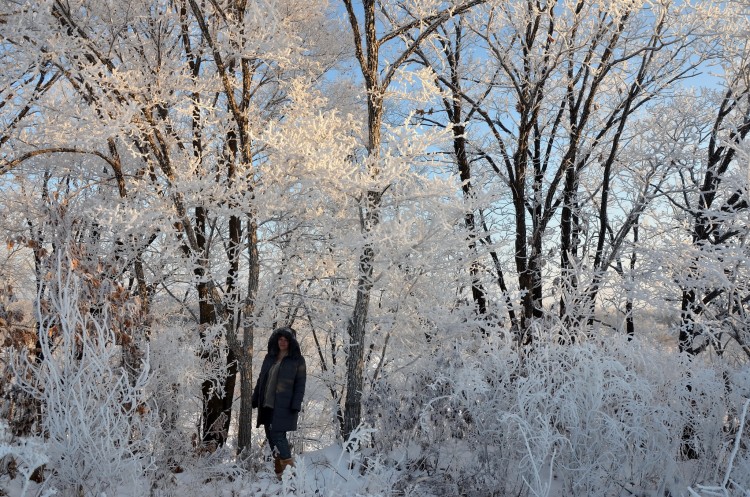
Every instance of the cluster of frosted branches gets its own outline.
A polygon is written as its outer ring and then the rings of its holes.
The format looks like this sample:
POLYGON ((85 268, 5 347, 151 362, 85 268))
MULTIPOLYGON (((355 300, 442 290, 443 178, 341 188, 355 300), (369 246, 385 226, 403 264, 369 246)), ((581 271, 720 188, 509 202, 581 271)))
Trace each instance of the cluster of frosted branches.
POLYGON ((50 475, 45 484, 89 495, 99 495, 104 491, 122 488, 136 495, 140 493, 139 485, 151 466, 152 408, 146 404, 145 391, 149 378, 147 357, 138 375, 131 380, 122 364, 122 351, 116 343, 114 331, 108 325, 108 308, 106 304, 93 311, 92 303, 80 302, 81 280, 71 268, 71 260, 66 252, 58 251, 56 258, 56 266, 50 274, 50 288, 45 311, 38 311, 40 354, 34 359, 22 361, 17 377, 20 387, 37 399, 41 407, 41 429, 48 461, 45 469, 50 475))

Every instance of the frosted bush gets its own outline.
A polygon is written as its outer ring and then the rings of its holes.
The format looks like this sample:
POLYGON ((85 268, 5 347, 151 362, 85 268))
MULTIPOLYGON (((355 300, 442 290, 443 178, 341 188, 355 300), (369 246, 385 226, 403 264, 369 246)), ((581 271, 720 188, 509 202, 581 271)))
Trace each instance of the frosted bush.
MULTIPOLYGON (((498 386, 489 381, 488 372, 477 366, 477 357, 466 353, 466 349, 480 349, 481 345, 473 344, 471 335, 454 335, 452 340, 431 343, 433 350, 412 366, 381 377, 368 398, 365 411, 378 430, 375 440, 376 451, 391 455, 392 464, 404 469, 404 477, 398 486, 403 491, 418 487, 422 492, 451 495, 467 489, 487 490, 498 489, 498 481, 506 482, 509 488, 520 481, 515 475, 505 472, 503 466, 498 464, 503 433, 496 419, 487 424, 486 414, 490 414, 482 408, 498 386)), ((496 363, 500 372, 510 373, 511 369, 496 363)), ((506 359, 510 363, 515 356, 511 353, 506 359)))
POLYGON ((53 485, 70 494, 98 495, 119 491, 121 495, 143 495, 144 477, 152 466, 151 443, 153 411, 146 404, 145 392, 149 377, 147 356, 144 361, 139 375, 131 379, 121 364, 122 352, 116 344, 114 331, 108 325, 108 305, 102 305, 96 316, 84 311, 88 304, 81 302, 81 282, 62 255, 58 255, 57 266, 52 277, 48 314, 38 316, 41 350, 41 361, 24 361, 17 375, 18 384, 41 403, 41 423, 49 462, 46 467, 47 485, 53 485))
POLYGON ((150 364, 152 373, 148 386, 151 395, 150 399, 159 414, 159 434, 154 445, 154 453, 160 479, 169 478, 171 472, 198 463, 194 460, 199 450, 195 424, 201 413, 201 385, 206 376, 202 373, 199 352, 189 334, 197 334, 194 328, 186 324, 178 323, 152 323, 150 345, 150 364))
POLYGON ((747 428, 747 423, 748 407, 750 407, 750 400, 746 400, 739 416, 739 423, 732 447, 731 451, 728 455, 726 466, 723 477, 719 485, 698 485, 688 488, 689 495, 693 497, 718 497, 743 496, 747 497, 750 493, 750 486, 748 483, 750 467, 748 465, 748 456, 747 451, 741 451, 742 443, 742 438, 747 428))
MULTIPOLYGON (((433 493, 459 491, 479 495, 583 495, 616 496, 625 493, 685 495, 689 484, 716 481, 731 451, 731 437, 727 438, 727 415, 742 408, 741 388, 729 396, 720 370, 646 343, 617 336, 603 337, 602 341, 560 345, 553 330, 548 341, 538 337, 533 349, 522 355, 502 338, 484 339, 480 346, 470 340, 438 348, 410 371, 387 376, 375 386, 367 409, 379 430, 375 445, 384 453, 402 448, 407 456, 402 464, 433 493), (687 441, 699 457, 692 462, 683 459, 687 441)), ((747 466, 747 451, 743 449, 735 458, 734 478, 745 478, 740 468, 747 466)))
MULTIPOLYGON (((659 402, 654 397, 652 388, 625 365, 590 344, 561 347, 550 344, 529 355, 525 367, 529 373, 515 382, 515 403, 509 406, 510 412, 498 414, 503 421, 519 418, 536 428, 528 431, 544 433, 552 429, 555 437, 548 435, 544 438, 554 440, 554 446, 531 452, 527 447, 529 434, 521 432, 522 437, 514 436, 513 425, 507 424, 507 445, 520 455, 520 470, 530 482, 538 481, 537 469, 547 462, 567 493, 582 495, 610 495, 624 488, 631 488, 650 477, 649 472, 674 457, 667 423, 674 414, 659 407, 659 402)), ((546 495, 544 488, 529 484, 534 495, 546 495)))
POLYGON ((4 495, 3 488, 10 485, 12 480, 18 480, 16 485, 21 487, 14 492, 17 497, 25 497, 31 486, 31 479, 34 472, 48 462, 44 442, 34 438, 24 438, 13 442, 8 425, 4 420, 0 419, 0 495, 4 495), (9 469, 12 464, 13 470, 9 469))

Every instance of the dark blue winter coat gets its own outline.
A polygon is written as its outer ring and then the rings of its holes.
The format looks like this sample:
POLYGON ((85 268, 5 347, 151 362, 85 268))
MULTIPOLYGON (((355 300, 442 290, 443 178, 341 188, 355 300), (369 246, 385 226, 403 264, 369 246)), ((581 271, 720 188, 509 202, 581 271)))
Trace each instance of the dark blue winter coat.
POLYGON ((274 430, 283 431, 293 431, 297 429, 298 416, 301 409, 306 383, 306 364, 293 330, 285 326, 274 331, 268 341, 268 351, 263 361, 258 379, 255 386, 252 397, 252 408, 258 408, 265 397, 265 391, 270 368, 275 363, 279 353, 278 340, 280 336, 285 336, 289 343, 288 354, 283 358, 279 367, 275 400, 272 419, 267 419, 267 409, 259 409, 256 427, 270 423, 274 430))

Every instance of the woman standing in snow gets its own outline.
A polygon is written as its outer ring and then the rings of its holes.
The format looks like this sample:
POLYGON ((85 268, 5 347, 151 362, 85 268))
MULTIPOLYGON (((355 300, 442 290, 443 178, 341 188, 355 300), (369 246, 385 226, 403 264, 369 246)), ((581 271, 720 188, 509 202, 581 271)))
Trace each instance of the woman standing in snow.
POLYGON ((296 337, 296 333, 290 326, 275 329, 268 341, 268 351, 263 361, 258 379, 253 392, 252 407, 259 409, 257 417, 257 427, 264 426, 266 436, 274 458, 274 468, 279 479, 285 468, 294 464, 286 432, 296 430, 298 418, 302 405, 306 382, 306 364, 296 337))

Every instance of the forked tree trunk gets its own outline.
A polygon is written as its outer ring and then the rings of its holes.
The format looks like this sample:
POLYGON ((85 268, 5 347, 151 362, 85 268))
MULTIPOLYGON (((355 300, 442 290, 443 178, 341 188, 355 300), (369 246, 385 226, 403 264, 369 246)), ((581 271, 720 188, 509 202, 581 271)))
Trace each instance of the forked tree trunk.
MULTIPOLYGON (((397 28, 379 39, 377 35, 376 0, 363 0, 362 7, 364 22, 360 24, 351 0, 343 0, 347 11, 352 31, 355 53, 361 69, 368 97, 368 171, 373 180, 379 176, 378 160, 380 155, 382 118, 384 113, 384 95, 397 71, 418 48, 418 41, 435 31, 443 22, 468 10, 484 0, 471 0, 461 5, 440 11, 424 19, 418 19, 397 28), (380 46, 390 40, 400 38, 402 34, 421 27, 420 37, 391 62, 381 75, 380 46)), ((346 440, 361 422, 361 402, 364 384, 364 344, 372 285, 373 264, 375 253, 370 237, 373 230, 379 223, 379 214, 382 192, 377 190, 368 190, 363 201, 363 225, 361 229, 364 240, 364 246, 359 257, 358 284, 353 313, 347 324, 349 347, 347 358, 347 389, 344 406, 343 436, 346 440)))

